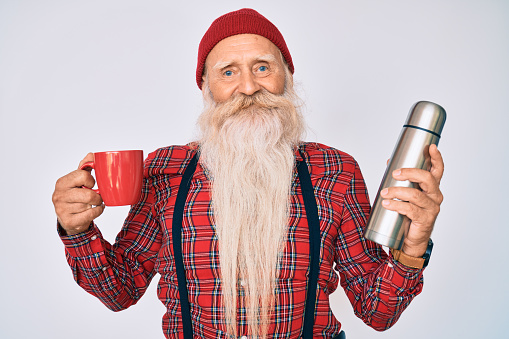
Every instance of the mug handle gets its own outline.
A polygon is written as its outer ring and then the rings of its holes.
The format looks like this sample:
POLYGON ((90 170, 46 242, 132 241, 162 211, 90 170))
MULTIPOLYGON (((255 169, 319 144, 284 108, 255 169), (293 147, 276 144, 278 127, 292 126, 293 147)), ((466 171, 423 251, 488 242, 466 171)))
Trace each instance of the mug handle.
MULTIPOLYGON (((80 170, 84 170, 90 168, 95 170, 94 163, 95 162, 87 162, 80 166, 80 170)), ((82 186, 82 188, 85 188, 90 189, 99 194, 100 194, 99 189, 95 189, 89 188, 85 186, 82 186)))

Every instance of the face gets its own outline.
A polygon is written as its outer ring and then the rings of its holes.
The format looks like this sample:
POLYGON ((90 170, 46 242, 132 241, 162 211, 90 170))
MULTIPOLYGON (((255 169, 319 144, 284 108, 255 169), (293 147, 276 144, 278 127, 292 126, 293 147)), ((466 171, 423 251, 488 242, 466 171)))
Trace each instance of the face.
MULTIPOLYGON (((207 58, 205 65, 209 88, 216 102, 223 102, 227 100, 233 95, 240 93, 247 95, 251 95, 263 89, 275 94, 283 94, 285 85, 284 61, 278 48, 269 40, 261 36, 252 34, 240 34, 223 39, 212 49, 207 58)), ((203 80, 207 81, 204 76, 203 80)))

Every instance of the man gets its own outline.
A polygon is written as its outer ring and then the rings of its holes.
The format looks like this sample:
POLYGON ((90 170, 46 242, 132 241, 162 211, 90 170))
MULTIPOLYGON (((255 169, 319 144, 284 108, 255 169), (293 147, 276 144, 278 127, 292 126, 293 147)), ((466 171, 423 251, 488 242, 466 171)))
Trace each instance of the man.
MULTIPOLYGON (((151 153, 145 161, 143 194, 139 202, 133 205, 114 246, 104 240, 93 220, 104 211, 100 195, 81 186, 93 187, 94 180, 88 171, 77 170, 59 179, 53 197, 61 237, 65 245, 67 257, 77 282, 112 310, 122 310, 137 302, 156 273, 161 275, 157 294, 168 310, 163 318, 163 330, 166 338, 289 337, 343 338, 341 325, 331 312, 328 296, 338 287, 338 275, 357 316, 378 331, 393 325, 410 302, 422 290, 422 268, 412 268, 386 254, 379 245, 364 239, 362 235, 370 209, 366 188, 358 165, 351 156, 324 145, 302 142, 304 124, 293 88, 293 62, 282 35, 274 25, 254 10, 243 9, 225 15, 215 20, 201 41, 198 54, 197 82, 204 95, 205 107, 199 119, 201 140, 184 146, 170 146, 151 153)), ((430 147, 432 166, 431 172, 414 169, 401 169, 393 174, 396 179, 417 182, 422 190, 392 187, 384 191, 385 207, 408 216, 412 221, 402 248, 402 258, 420 258, 425 253, 442 198, 439 185, 443 170, 443 161, 436 147, 430 147)), ((80 164, 94 159, 89 153, 80 164)))

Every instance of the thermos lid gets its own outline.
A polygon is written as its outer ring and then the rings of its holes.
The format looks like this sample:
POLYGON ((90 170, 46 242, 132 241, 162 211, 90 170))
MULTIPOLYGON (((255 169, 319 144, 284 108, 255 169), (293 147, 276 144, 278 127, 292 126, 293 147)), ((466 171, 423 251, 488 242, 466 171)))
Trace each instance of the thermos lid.
POLYGON ((434 103, 426 101, 419 101, 411 108, 404 126, 409 126, 416 127, 420 129, 424 129, 436 135, 440 136, 446 119, 446 113, 444 109, 440 106, 434 103))

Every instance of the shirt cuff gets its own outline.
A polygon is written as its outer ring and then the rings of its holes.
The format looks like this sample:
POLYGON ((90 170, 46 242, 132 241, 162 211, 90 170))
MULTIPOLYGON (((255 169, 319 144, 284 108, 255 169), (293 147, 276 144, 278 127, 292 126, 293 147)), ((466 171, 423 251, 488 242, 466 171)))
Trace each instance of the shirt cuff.
POLYGON ((76 258, 79 257, 87 256, 105 251, 102 245, 102 235, 96 225, 92 222, 88 230, 74 235, 67 235, 61 226, 57 224, 58 233, 67 251, 71 256, 76 258))

